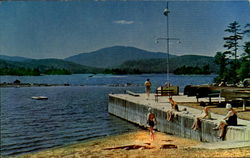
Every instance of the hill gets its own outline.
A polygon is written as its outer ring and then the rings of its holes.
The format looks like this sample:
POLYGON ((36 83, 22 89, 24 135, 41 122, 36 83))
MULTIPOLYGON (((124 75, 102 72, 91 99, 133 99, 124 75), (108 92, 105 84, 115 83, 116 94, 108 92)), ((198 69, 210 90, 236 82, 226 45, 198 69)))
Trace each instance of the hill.
MULTIPOLYGON (((166 58, 168 54, 164 53, 156 52, 152 52, 140 49, 133 47, 117 46, 113 46, 115 47, 110 47, 101 49, 93 52, 87 53, 83 53, 73 56, 64 59, 67 61, 69 61, 88 66, 102 68, 107 68, 116 67, 127 61, 132 60, 149 59, 162 58, 166 58)), ((170 57, 174 57, 174 55, 170 55, 170 57)))
POLYGON ((69 71, 72 73, 88 73, 99 72, 102 70, 95 68, 89 67, 81 65, 71 62, 66 61, 59 59, 34 59, 30 60, 22 62, 12 61, 4 60, 0 60, 0 68, 25 68, 34 69, 38 69, 42 71, 48 69, 64 69, 69 71))
MULTIPOLYGON (((167 73, 167 53, 151 52, 140 49, 132 47, 116 46, 111 47, 101 49, 90 53, 84 53, 73 56, 65 59, 66 60, 56 59, 32 59, 20 57, 16 57, 2 56, 0 54, 0 68, 23 68, 38 69, 44 71, 50 69, 63 69, 68 71, 71 73, 122 73, 120 74, 133 73, 137 74, 142 73, 167 73), (1 58, 7 59, 9 60, 3 60, 1 58), (89 65, 90 66, 81 65, 83 64, 89 65), (105 68, 111 68, 109 69, 104 69, 105 68)), ((218 73, 218 66, 214 63, 214 59, 213 57, 194 55, 186 55, 180 56, 170 55, 169 64, 170 72, 174 72, 178 68, 185 66, 188 68, 187 72, 191 72, 188 67, 199 67, 201 68, 209 64, 209 70, 213 73, 218 73)))
MULTIPOLYGON (((194 55, 186 55, 182 56, 178 56, 170 58, 169 63, 169 70, 172 74, 174 70, 183 66, 189 66, 196 67, 194 66, 202 67, 206 65, 209 65, 209 68, 211 72, 216 73, 218 72, 218 66, 214 63, 214 59, 213 57, 194 55)), ((137 60, 129 61, 125 62, 118 67, 121 69, 136 69, 141 72, 146 73, 144 72, 151 73, 158 73, 167 72, 167 60, 165 59, 148 59, 146 60, 141 60, 135 61, 137 60)))
POLYGON ((16 56, 12 56, 0 55, 0 60, 2 60, 15 61, 20 62, 32 60, 31 58, 28 58, 16 56))

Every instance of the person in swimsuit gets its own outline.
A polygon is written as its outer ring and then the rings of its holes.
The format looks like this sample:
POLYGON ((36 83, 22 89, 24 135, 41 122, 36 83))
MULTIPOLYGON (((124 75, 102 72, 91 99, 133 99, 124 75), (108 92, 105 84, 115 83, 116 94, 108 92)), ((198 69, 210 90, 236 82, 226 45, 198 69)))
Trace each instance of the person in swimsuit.
POLYGON ((156 123, 156 119, 155 115, 152 111, 150 107, 149 110, 148 108, 149 113, 147 117, 147 123, 149 127, 150 136, 151 140, 154 140, 155 136, 154 135, 154 130, 156 123))
POLYGON ((147 79, 144 84, 145 86, 145 90, 147 97, 147 101, 149 98, 151 89, 151 85, 152 85, 150 81, 150 79, 147 79))
POLYGON ((223 120, 224 121, 221 121, 217 127, 213 128, 215 130, 220 130, 219 135, 219 137, 217 138, 224 139, 225 137, 226 131, 226 127, 229 126, 236 126, 237 124, 237 112, 233 109, 231 104, 226 104, 226 108, 228 111, 227 115, 226 116, 223 120))
POLYGON ((173 97, 169 97, 169 102, 171 105, 171 110, 168 110, 167 113, 167 118, 165 118, 169 121, 173 120, 174 116, 175 116, 175 112, 178 112, 179 110, 177 103, 171 98, 173 97))
POLYGON ((208 107, 205 106, 203 109, 202 114, 201 112, 200 116, 196 117, 192 126, 193 131, 194 130, 198 130, 197 129, 201 128, 201 119, 211 119, 211 114, 208 107))

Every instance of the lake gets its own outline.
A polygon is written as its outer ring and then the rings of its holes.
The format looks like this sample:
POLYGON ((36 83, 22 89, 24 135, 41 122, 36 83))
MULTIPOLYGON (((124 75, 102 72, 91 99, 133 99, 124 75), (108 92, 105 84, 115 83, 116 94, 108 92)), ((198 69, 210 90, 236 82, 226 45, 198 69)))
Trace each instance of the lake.
MULTIPOLYGON (((138 130, 138 126, 108 114, 107 108, 108 102, 108 94, 113 93, 124 93, 125 90, 130 90, 136 92, 144 92, 143 82, 149 77, 153 85, 152 89, 164 84, 167 78, 167 74, 120 75, 104 75, 78 74, 76 75, 63 75, 41 76, 1 76, 1 83, 6 82, 13 82, 17 79, 24 83, 70 84, 70 86, 33 87, 9 88, 0 88, 1 106, 1 155, 16 155, 74 143, 81 142, 106 136, 118 134, 126 132, 138 130), (30 98, 33 96, 47 96, 49 100, 34 100, 30 98)), ((183 75, 174 75, 170 74, 169 79, 170 83, 179 86, 182 93, 184 86, 192 84, 211 84, 215 75, 193 75, 189 76, 183 75)))

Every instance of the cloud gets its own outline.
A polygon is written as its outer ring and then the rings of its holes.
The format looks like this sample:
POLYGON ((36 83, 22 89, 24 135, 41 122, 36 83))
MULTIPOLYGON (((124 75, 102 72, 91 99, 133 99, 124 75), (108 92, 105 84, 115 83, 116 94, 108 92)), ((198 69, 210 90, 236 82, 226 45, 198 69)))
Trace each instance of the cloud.
POLYGON ((113 21, 113 23, 124 25, 127 25, 135 23, 134 22, 134 21, 120 20, 115 20, 117 21, 113 21))

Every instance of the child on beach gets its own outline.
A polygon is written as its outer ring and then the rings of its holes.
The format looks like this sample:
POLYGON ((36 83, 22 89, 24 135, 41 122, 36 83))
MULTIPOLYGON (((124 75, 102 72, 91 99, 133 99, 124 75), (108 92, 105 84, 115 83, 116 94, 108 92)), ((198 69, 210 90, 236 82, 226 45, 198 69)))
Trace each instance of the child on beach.
POLYGON ((203 109, 202 114, 201 112, 200 116, 196 117, 193 124, 191 128, 194 130, 196 130, 200 128, 201 128, 201 119, 211 119, 211 114, 209 110, 209 109, 210 108, 205 106, 203 109))
POLYGON ((154 134, 154 130, 156 123, 156 119, 155 115, 152 111, 150 107, 149 110, 148 108, 149 113, 147 117, 147 123, 149 127, 150 136, 151 140, 154 140, 155 138, 154 134))
POLYGON ((145 86, 145 90, 147 97, 147 101, 149 98, 151 89, 151 85, 152 85, 150 81, 150 79, 147 79, 144 84, 145 86))

